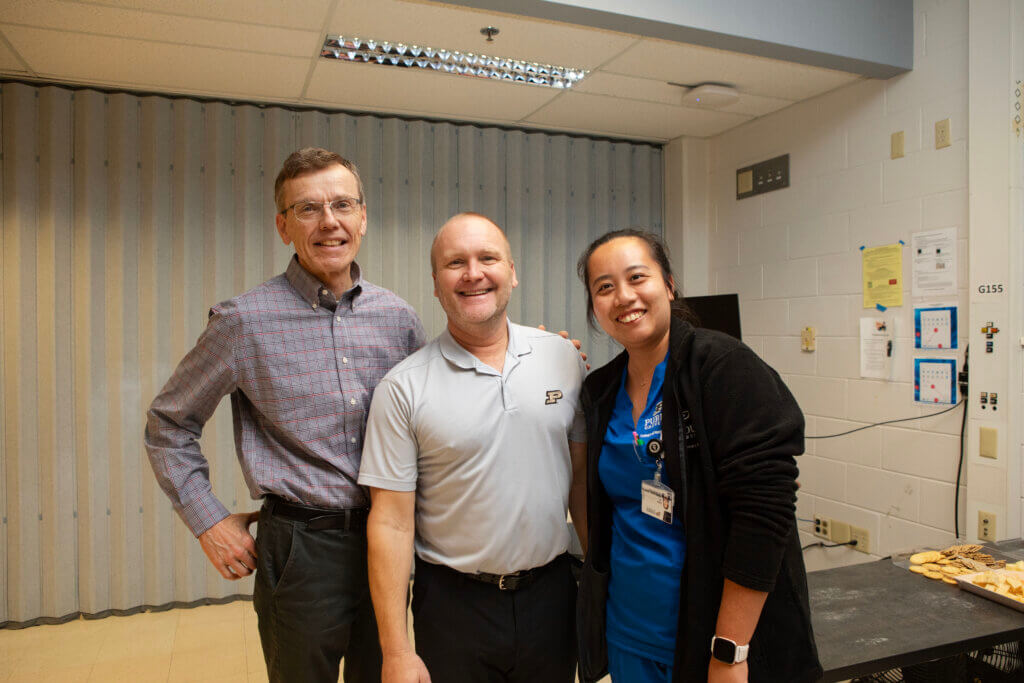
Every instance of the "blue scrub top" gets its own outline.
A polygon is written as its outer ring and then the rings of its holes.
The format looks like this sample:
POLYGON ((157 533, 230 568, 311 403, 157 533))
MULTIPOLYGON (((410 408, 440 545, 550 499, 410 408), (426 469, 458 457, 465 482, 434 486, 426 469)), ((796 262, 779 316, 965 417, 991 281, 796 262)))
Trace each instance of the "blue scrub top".
MULTIPOLYGON (((671 666, 674 658, 682 570, 686 545, 681 521, 675 515, 671 525, 641 512, 641 481, 654 479, 656 461, 643 446, 634 446, 634 430, 645 444, 651 438, 662 438, 662 393, 667 357, 655 369, 645 408, 635 426, 632 420, 632 403, 626 390, 626 370, 623 375, 603 444, 598 465, 600 480, 611 500, 613 509, 609 591, 607 605, 607 638, 609 643, 643 657, 671 666)), ((664 464, 661 479, 667 484, 664 464)))

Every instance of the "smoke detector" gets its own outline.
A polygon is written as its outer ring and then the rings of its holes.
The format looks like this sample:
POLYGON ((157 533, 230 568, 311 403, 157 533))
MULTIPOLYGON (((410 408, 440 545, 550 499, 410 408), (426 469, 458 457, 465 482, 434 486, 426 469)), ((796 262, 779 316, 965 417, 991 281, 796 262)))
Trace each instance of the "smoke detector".
POLYGON ((688 91, 683 94, 682 105, 688 106, 712 109, 720 109, 735 103, 739 100, 739 92, 733 87, 726 84, 718 84, 706 83, 690 87, 688 91))

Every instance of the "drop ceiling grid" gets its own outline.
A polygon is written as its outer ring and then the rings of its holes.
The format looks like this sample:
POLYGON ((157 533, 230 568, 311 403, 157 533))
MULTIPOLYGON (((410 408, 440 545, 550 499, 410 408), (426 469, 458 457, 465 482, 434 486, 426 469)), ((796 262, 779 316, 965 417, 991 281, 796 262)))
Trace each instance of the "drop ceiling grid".
POLYGON ((29 73, 25 64, 20 57, 9 45, 6 38, 2 32, 2 27, 0 27, 0 72, 4 73, 21 74, 29 73))
POLYGON ((574 125, 606 135, 638 135, 660 140, 666 140, 683 135, 707 137, 749 120, 748 116, 710 111, 576 92, 567 92, 549 105, 530 116, 526 123, 561 126, 574 125))
POLYGON ((302 58, 242 53, 202 47, 152 43, 122 38, 76 34, 74 40, 67 40, 64 32, 22 27, 17 32, 0 25, 14 48, 27 62, 37 77, 81 83, 226 97, 254 97, 293 101, 297 100, 309 60, 302 58), (63 48, 57 51, 49 48, 63 40, 63 48))
POLYGON ((316 66, 306 94, 308 101, 326 103, 343 108, 352 107, 441 117, 454 114, 463 119, 481 118, 492 122, 515 123, 556 96, 559 91, 537 86, 504 83, 436 72, 325 60, 321 60, 316 66))
POLYGON ((617 54, 637 40, 635 36, 567 25, 436 4, 429 4, 396 0, 379 0, 375 2, 342 2, 328 25, 330 32, 347 36, 370 38, 501 57, 508 57, 555 65, 591 69, 599 65, 612 54, 617 54), (499 26, 500 32, 493 42, 487 42, 479 29, 490 25, 499 26))
POLYGON ((720 82, 734 85, 741 93, 795 101, 817 95, 859 78, 853 74, 698 46, 680 44, 645 38, 603 67, 608 72, 686 84, 706 82, 720 82))
POLYGON ((202 18, 180 16, 54 0, 35 0, 29 3, 21 1, 0 7, 0 24, 7 25, 7 31, 16 32, 21 26, 68 32, 65 41, 57 44, 61 45, 76 39, 76 34, 99 35, 117 38, 128 38, 157 43, 199 46, 237 51, 302 57, 307 59, 319 51, 322 39, 319 30, 301 30, 202 18))
MULTIPOLYGON (((257 24, 267 26, 293 28, 318 31, 332 7, 338 0, 124 0, 59 0, 63 3, 100 7, 109 7, 171 15, 221 20, 235 24, 257 24)), ((37 0, 6 0, 16 4, 31 4, 37 0)))
POLYGON ((10 0, 0 6, 0 30, 14 52, 0 39, 0 74, 24 75, 27 62, 32 77, 89 85, 290 103, 551 129, 662 141, 685 135, 706 137, 859 78, 854 75, 707 48, 433 3, 398 0, 290 0, 286 11, 279 0, 224 0, 213 3, 196 0, 10 0), (591 69, 589 76, 571 92, 428 72, 330 61, 318 58, 324 27, 326 32, 435 46, 591 69), (682 89, 667 82, 725 81, 737 84, 742 100, 719 112, 681 106, 682 89), (481 25, 499 25, 502 33, 490 44, 478 33, 481 25))

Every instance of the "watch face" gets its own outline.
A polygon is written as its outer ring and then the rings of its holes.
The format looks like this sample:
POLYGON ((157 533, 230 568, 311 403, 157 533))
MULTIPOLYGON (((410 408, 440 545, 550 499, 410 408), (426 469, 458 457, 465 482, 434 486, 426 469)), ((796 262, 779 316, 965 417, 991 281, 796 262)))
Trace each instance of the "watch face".
POLYGON ((716 637, 713 642, 712 647, 712 656, 716 659, 730 664, 735 662, 736 648, 736 644, 732 641, 724 638, 716 637))

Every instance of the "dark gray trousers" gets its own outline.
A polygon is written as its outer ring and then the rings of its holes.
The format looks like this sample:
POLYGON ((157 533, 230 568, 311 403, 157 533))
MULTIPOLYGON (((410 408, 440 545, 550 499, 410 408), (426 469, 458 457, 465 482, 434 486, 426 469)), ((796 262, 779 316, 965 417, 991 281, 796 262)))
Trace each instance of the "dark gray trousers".
POLYGON ((340 660, 344 657, 344 680, 348 683, 379 683, 381 674, 381 655, 376 624, 368 589, 365 530, 347 531, 336 529, 309 531, 307 524, 270 515, 265 508, 261 511, 256 542, 258 556, 254 595, 254 604, 270 683, 337 683, 340 660))
POLYGON ((447 567, 428 563, 417 558, 412 601, 416 650, 426 665, 433 683, 574 683, 576 666, 575 616, 576 583, 571 573, 569 557, 564 554, 545 567, 533 582, 515 591, 502 591, 495 585, 482 583, 447 567))

